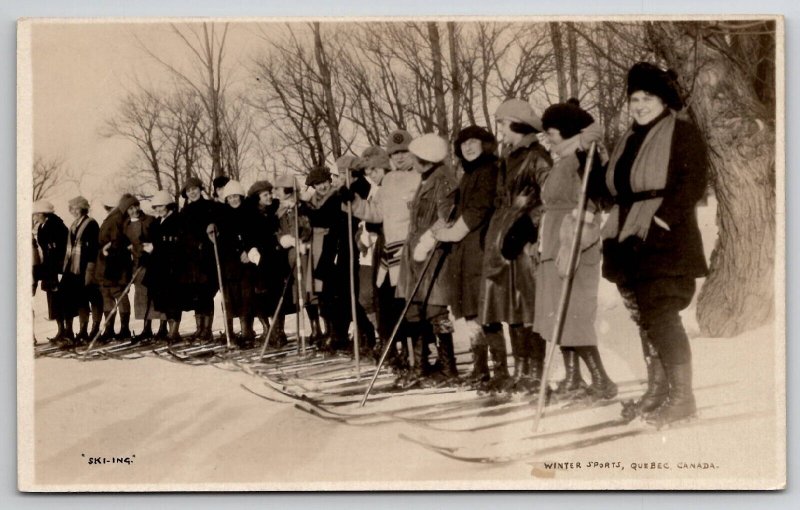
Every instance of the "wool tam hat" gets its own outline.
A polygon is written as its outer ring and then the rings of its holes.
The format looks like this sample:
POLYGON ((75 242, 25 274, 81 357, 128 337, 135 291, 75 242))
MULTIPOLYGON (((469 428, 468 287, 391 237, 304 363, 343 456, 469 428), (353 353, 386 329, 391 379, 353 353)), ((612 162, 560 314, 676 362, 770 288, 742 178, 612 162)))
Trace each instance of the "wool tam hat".
POLYGON ((220 198, 225 201, 229 197, 234 195, 245 196, 245 191, 243 187, 239 181, 234 180, 230 180, 225 186, 222 190, 220 198))
POLYGON ((77 196, 68 201, 68 206, 71 208, 76 208, 89 210, 90 206, 88 200, 82 196, 77 196))
POLYGON ((501 104, 495 112, 495 116, 498 120, 505 119, 529 125, 538 131, 542 131, 542 120, 535 114, 533 109, 529 103, 521 99, 514 98, 507 100, 501 104))
POLYGON ((195 177, 189 177, 185 182, 181 189, 180 194, 183 198, 186 198, 186 193, 190 188, 195 187, 199 187, 202 192, 203 187, 202 183, 199 178, 195 177))
POLYGON ((413 138, 409 132, 405 130, 394 130, 389 136, 386 146, 386 150, 389 155, 403 151, 408 151, 408 148, 413 138))
POLYGON ((250 197, 257 195, 264 191, 269 191, 270 193, 273 189, 273 185, 269 181, 265 180, 260 180, 251 185, 247 192, 247 196, 250 197))
POLYGON ((126 192, 120 199, 118 205, 118 209, 123 213, 127 211, 131 206, 136 205, 141 205, 138 199, 132 195, 126 192))
POLYGON ((150 199, 150 203, 152 207, 160 206, 164 206, 175 203, 174 197, 166 190, 160 190, 150 199))
POLYGON ((653 64, 648 62, 638 62, 632 66, 628 73, 627 80, 627 91, 628 97, 637 91, 643 91, 649 94, 657 96, 664 102, 666 106, 676 111, 682 109, 683 103, 679 90, 679 86, 677 80, 677 75, 672 69, 664 70, 653 64))
POLYGON ((282 188, 296 188, 296 179, 292 176, 287 174, 283 174, 277 178, 276 182, 275 187, 282 188))
POLYGON ((576 135, 582 130, 594 122, 594 118, 587 112, 580 107, 578 101, 571 99, 564 103, 560 103, 549 106, 542 115, 542 123, 544 130, 552 128, 557 129, 560 133, 562 138, 566 139, 571 138, 576 135))
POLYGON ((361 168, 381 168, 385 170, 391 170, 391 165, 389 155, 386 150, 379 146, 373 146, 364 150, 361 156, 358 166, 361 168))
POLYGON ((414 155, 423 160, 434 163, 438 163, 442 161, 446 158, 448 151, 448 144, 441 136, 431 133, 416 138, 409 144, 408 149, 414 155))
POLYGON ((319 166, 311 169, 308 174, 305 182, 306 186, 314 186, 331 180, 331 175, 330 171, 327 167, 323 166, 319 166))
POLYGON ((46 200, 37 200, 32 205, 32 214, 43 214, 54 213, 54 205, 50 202, 46 200))

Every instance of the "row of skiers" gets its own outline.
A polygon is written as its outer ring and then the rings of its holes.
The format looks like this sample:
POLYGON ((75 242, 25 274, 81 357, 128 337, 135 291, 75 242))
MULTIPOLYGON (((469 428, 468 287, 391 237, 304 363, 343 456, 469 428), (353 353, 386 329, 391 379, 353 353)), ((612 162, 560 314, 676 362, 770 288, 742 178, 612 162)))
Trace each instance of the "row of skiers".
POLYGON ((578 223, 583 222, 578 261, 559 344, 566 372, 555 391, 562 398, 611 399, 618 390, 603 368, 594 327, 600 274, 615 284, 639 329, 648 380, 647 391, 628 412, 660 425, 689 417, 697 411, 692 389, 691 350, 679 314, 692 300, 696 279, 707 273, 695 210, 707 187, 706 149, 698 129, 679 113, 684 106, 673 72, 640 62, 628 71, 628 106, 634 122, 609 154, 602 145, 603 129, 574 100, 549 106, 540 117, 523 99, 507 99, 495 112, 500 149, 493 133, 474 125, 460 131, 451 147, 458 165, 449 165, 451 146, 437 134, 414 137, 402 129, 391 133, 383 147, 370 147, 359 157, 345 156, 336 161, 340 174, 349 174, 344 184, 325 167, 312 167, 304 183, 314 192, 301 201, 298 183, 290 176, 255 183, 246 194, 238 181, 214 181, 216 201, 204 198, 202 182, 189 178, 180 193, 185 203, 179 212, 173 195, 160 191, 151 201, 156 217, 144 216, 135 197, 123 196, 100 227, 87 215, 88 205, 81 196, 69 202, 75 220, 68 230, 45 202, 34 203, 40 279, 62 338, 72 338, 72 317, 80 316, 80 337, 86 339, 89 310, 110 312, 119 298, 120 336, 129 335, 130 307, 121 295, 132 275, 137 316, 145 320, 144 336, 151 335, 150 320, 159 316, 165 335, 175 339, 182 311, 195 311, 198 339, 210 338, 214 296, 221 281, 230 331, 233 317, 239 317, 243 346, 252 343, 254 316, 266 324, 275 313, 276 345, 285 342, 282 319, 304 303, 314 341, 328 350, 350 349, 351 293, 357 297, 355 320, 364 352, 380 353, 396 325, 401 325, 389 352, 401 386, 460 383, 453 343, 453 319, 465 319, 474 363, 466 381, 481 389, 539 391, 547 343, 553 340, 563 282, 569 269, 570 250, 578 223), (587 209, 581 216, 577 211, 587 151, 593 142, 599 148, 589 177, 587 209), (508 333, 515 368, 509 374, 504 326, 508 333), (582 380, 581 361, 589 369, 590 384, 582 380))

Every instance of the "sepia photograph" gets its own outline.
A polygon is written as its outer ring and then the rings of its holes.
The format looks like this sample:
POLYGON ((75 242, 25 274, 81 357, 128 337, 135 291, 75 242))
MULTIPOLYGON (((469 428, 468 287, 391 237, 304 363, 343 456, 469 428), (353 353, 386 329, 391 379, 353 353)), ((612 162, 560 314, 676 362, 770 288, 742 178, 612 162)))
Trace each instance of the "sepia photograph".
POLYGON ((27 18, 17 23, 17 488, 24 492, 590 490, 782 490, 787 486, 786 373, 784 18, 777 15, 707 16, 276 18, 27 18))

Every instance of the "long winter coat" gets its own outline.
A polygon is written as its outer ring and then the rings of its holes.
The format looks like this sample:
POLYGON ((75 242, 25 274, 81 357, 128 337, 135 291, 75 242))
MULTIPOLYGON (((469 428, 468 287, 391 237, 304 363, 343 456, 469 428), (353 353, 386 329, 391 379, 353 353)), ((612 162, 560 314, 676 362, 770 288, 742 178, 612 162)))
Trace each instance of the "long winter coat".
POLYGON ((37 226, 35 240, 39 250, 40 263, 34 267, 34 282, 41 282, 41 288, 47 293, 49 318, 53 320, 61 318, 62 314, 59 292, 59 276, 62 272, 67 242, 68 229, 62 220, 54 214, 47 214, 45 222, 37 226))
POLYGON ((123 231, 126 214, 115 207, 103 221, 100 227, 98 243, 99 247, 95 273, 98 284, 105 287, 124 287, 130 280, 132 265, 132 258, 128 248, 129 242, 123 231))
POLYGON ((450 293, 446 276, 448 273, 446 252, 447 248, 440 244, 433 256, 433 261, 423 275, 424 262, 418 262, 413 259, 413 253, 422 236, 436 223, 444 224, 451 220, 455 196, 454 191, 458 184, 453 170, 447 165, 439 164, 422 176, 422 180, 411 203, 411 212, 408 236, 401 256, 399 282, 396 296, 415 302, 430 305, 446 306, 450 304, 450 293), (421 277, 421 282, 417 293, 411 296, 416 283, 421 277))
POLYGON ((449 276, 452 310, 455 318, 478 316, 485 236, 494 207, 497 179, 497 158, 491 154, 484 153, 473 162, 463 162, 464 173, 459 183, 456 199, 455 218, 462 217, 470 230, 464 239, 454 245, 448 259, 449 276))
MULTIPOLYGON (((312 228, 312 242, 313 276, 315 283, 315 290, 347 296, 349 287, 349 264, 350 254, 348 244, 347 216, 342 210, 342 201, 333 188, 330 193, 324 197, 313 196, 309 202, 310 207, 304 208, 312 228)), ((357 267, 357 257, 353 265, 357 267)))
MULTIPOLYGON (((127 217, 123 225, 123 231, 129 242, 133 266, 134 270, 141 266, 142 244, 150 241, 150 229, 156 218, 141 212, 137 221, 133 221, 127 217)), ((143 277, 143 273, 141 271, 136 283, 140 283, 143 277)))
POLYGON ((288 261, 278 242, 277 233, 280 227, 279 221, 275 214, 278 206, 277 199, 271 205, 265 208, 260 208, 258 204, 248 203, 248 207, 252 208, 253 214, 251 233, 252 237, 251 245, 259 251, 260 259, 255 267, 253 284, 256 297, 256 314, 260 316, 271 316, 279 299, 286 278, 289 273, 288 261))
POLYGON ((180 319, 182 294, 179 282, 183 272, 183 267, 186 261, 181 238, 184 231, 181 222, 181 216, 174 211, 165 218, 155 219, 150 226, 149 236, 153 246, 152 254, 142 255, 142 261, 146 268, 143 283, 148 289, 148 295, 152 301, 154 309, 164 313, 168 319, 180 319))
MULTIPOLYGON (((284 300, 284 310, 290 313, 292 309, 291 304, 297 305, 296 262, 296 252, 294 246, 286 249, 279 246, 280 253, 283 253, 285 261, 288 267, 287 271, 292 271, 292 284, 284 300)), ((295 237, 295 207, 283 207, 279 206, 276 212, 278 223, 277 239, 285 235, 295 237)), ((300 254, 302 283, 303 285, 304 299, 307 303, 313 294, 313 280, 310 261, 310 252, 300 254)), ((312 232, 308 218, 300 214, 298 229, 301 243, 306 244, 311 240, 312 232)))
POLYGON ((92 292, 98 292, 94 275, 98 251, 99 224, 92 218, 87 216, 83 216, 70 227, 66 253, 64 258, 62 288, 66 317, 74 317, 82 306, 87 306, 92 292))
MULTIPOLYGON (((678 276, 699 277, 705 276, 708 270, 704 255, 701 236, 696 215, 696 205, 705 194, 707 183, 707 154, 702 135, 695 125, 677 117, 671 142, 666 184, 663 193, 663 201, 654 215, 670 226, 668 231, 653 221, 645 240, 629 238, 622 242, 615 238, 603 240, 603 276, 614 283, 649 280, 657 278, 678 276)), ((631 205, 630 196, 624 193, 612 199, 620 206, 620 225, 624 222, 631 205)), ((609 194, 607 186, 593 187, 593 195, 609 194)), ((618 175, 614 177, 618 183, 617 188, 624 187, 624 181, 630 174, 618 175)), ((634 126, 629 131, 640 129, 634 126)))
POLYGON ((237 317, 250 316, 253 312, 254 287, 257 273, 255 265, 251 262, 242 262, 241 256, 255 246, 253 229, 257 220, 256 213, 242 203, 237 209, 226 205, 217 224, 219 229, 218 244, 225 294, 228 304, 230 314, 237 317))
POLYGON ((528 134, 519 143, 508 148, 501 159, 498 174, 495 207, 486 235, 481 289, 479 321, 483 324, 503 322, 510 324, 532 323, 534 318, 535 286, 534 274, 535 262, 526 249, 516 259, 508 261, 502 257, 501 250, 506 233, 513 223, 524 214, 530 215, 534 225, 538 225, 541 213, 540 190, 551 168, 552 161, 548 153, 539 143, 535 134, 528 134), (517 198, 524 196, 530 197, 522 208, 515 204, 517 198))
POLYGON ((184 291, 184 310, 196 310, 198 306, 205 306, 200 302, 210 301, 218 289, 217 272, 213 245, 208 237, 207 230, 209 225, 216 222, 223 205, 206 199, 202 198, 194 202, 187 202, 180 212, 181 225, 184 230, 181 237, 181 244, 184 255, 179 280, 184 291))
MULTIPOLYGON (((552 340, 564 280, 556 266, 557 256, 565 240, 560 239, 560 231, 565 218, 577 207, 581 188, 581 178, 579 174, 581 162, 573 150, 563 155, 555 162, 542 189, 544 212, 539 229, 539 246, 540 262, 537 268, 534 330, 547 340, 552 340)), ((588 346, 598 344, 594 326, 596 317, 601 255, 599 236, 581 251, 573 281, 568 309, 560 344, 566 346, 588 346)), ((592 220, 594 233, 599 232, 600 216, 598 213, 592 220)), ((586 209, 594 214, 594 204, 588 204, 586 209)), ((586 226, 582 238, 589 238, 586 226)), ((567 242, 567 248, 572 244, 567 242)))

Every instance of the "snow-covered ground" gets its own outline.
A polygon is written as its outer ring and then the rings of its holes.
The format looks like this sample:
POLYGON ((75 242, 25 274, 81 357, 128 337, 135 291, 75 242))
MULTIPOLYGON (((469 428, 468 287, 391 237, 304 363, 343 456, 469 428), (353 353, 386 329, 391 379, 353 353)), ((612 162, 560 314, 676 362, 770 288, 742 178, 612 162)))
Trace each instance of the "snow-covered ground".
MULTIPOLYGON (((566 442, 574 447, 545 449, 545 453, 516 463, 485 465, 452 460, 399 438, 401 434, 441 445, 477 450, 488 441, 497 441, 509 448, 537 448, 536 442, 521 440, 531 433, 528 419, 478 431, 447 431, 447 427, 469 428, 470 421, 448 422, 444 429, 399 421, 370 426, 354 426, 318 419, 288 404, 266 401, 241 389, 261 381, 240 371, 211 366, 186 366, 148 357, 136 360, 81 361, 46 358, 34 360, 33 472, 36 486, 43 489, 132 490, 156 486, 189 489, 214 481, 209 490, 226 487, 283 489, 365 487, 490 488, 506 482, 510 487, 561 488, 592 482, 599 488, 633 487, 760 488, 780 486, 785 456, 781 406, 785 393, 776 383, 776 372, 783 362, 774 353, 785 338, 770 324, 729 339, 699 338, 693 306, 683 315, 693 346, 696 395, 701 418, 694 426, 585 443, 566 442), (90 464, 93 457, 130 457, 131 463, 90 464), (582 463, 553 470, 542 468, 549 461, 582 463), (681 463, 700 466, 680 468, 681 463)), ((634 390, 645 374, 637 333, 612 285, 601 283, 598 328, 604 362, 612 378, 634 390)), ((543 433, 612 419, 620 413, 617 405, 543 420, 543 433)), ((699 211, 708 253, 715 239, 714 201, 699 211)), ((40 339, 53 334, 52 323, 43 320, 45 303, 39 295, 34 302, 36 334, 40 339)), ((456 334, 457 350, 467 349, 464 335, 456 334)), ((561 376, 560 357, 556 355, 554 379, 561 376)), ((474 423, 489 423, 494 417, 477 415, 474 423)), ((188 319, 181 330, 191 331, 194 325, 188 319)), ((605 438, 601 431, 585 438, 605 438)))

